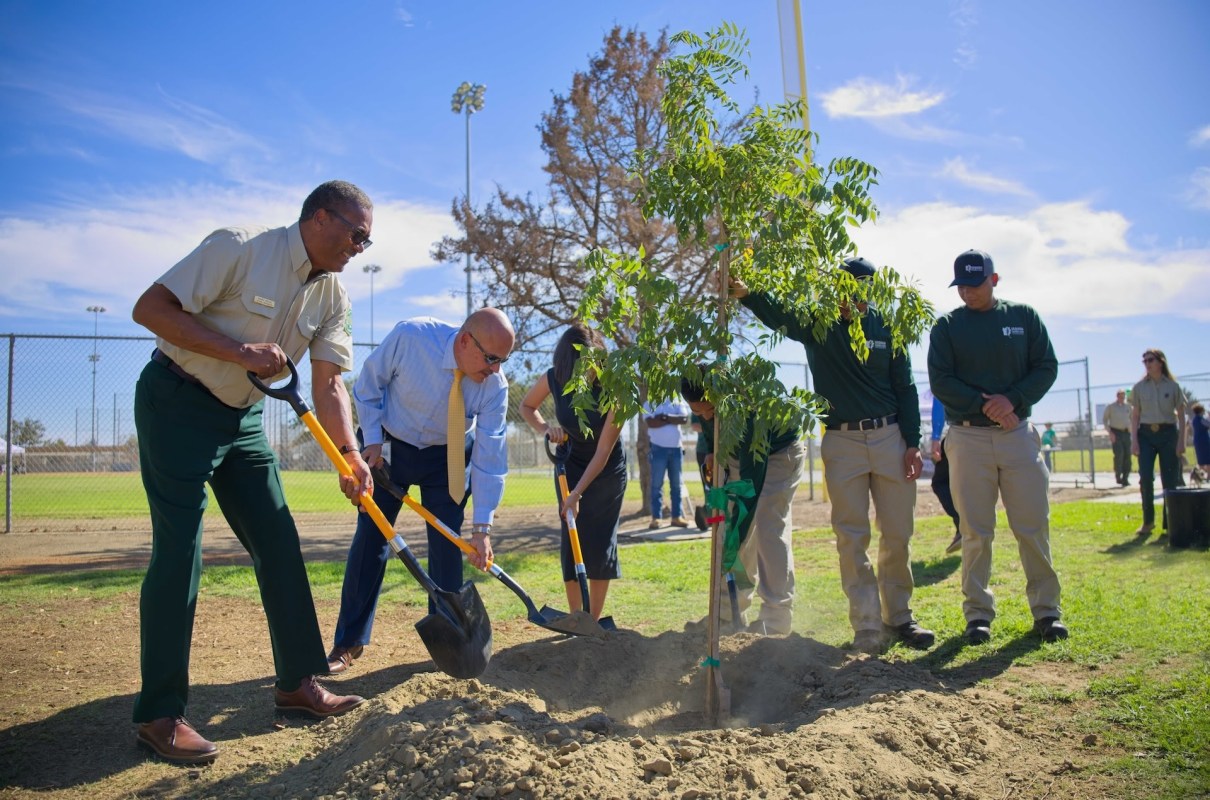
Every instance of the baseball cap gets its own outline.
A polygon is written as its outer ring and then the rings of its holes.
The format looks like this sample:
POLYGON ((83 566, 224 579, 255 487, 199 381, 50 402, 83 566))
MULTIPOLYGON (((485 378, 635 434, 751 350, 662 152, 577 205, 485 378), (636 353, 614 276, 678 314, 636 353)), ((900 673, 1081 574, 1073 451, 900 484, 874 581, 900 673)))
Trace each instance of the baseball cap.
POLYGON ((851 257, 844 260, 843 264, 843 268, 857 280, 872 278, 876 272, 876 268, 871 262, 864 258, 858 257, 851 257))
POLYGON ((993 259, 985 252, 972 249, 959 255, 954 263, 954 279, 950 286, 979 286, 989 277, 995 273, 993 259))

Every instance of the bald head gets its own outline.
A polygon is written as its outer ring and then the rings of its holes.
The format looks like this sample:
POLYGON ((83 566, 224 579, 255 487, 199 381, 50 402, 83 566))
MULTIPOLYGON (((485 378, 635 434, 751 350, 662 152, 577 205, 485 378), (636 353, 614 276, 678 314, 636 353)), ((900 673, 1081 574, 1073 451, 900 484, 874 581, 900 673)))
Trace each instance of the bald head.
POLYGON ((459 368, 475 382, 483 382, 494 372, 498 372, 503 362, 510 354, 515 341, 515 333, 511 322, 503 312, 495 308, 482 308, 472 313, 463 324, 456 338, 454 355, 459 368))

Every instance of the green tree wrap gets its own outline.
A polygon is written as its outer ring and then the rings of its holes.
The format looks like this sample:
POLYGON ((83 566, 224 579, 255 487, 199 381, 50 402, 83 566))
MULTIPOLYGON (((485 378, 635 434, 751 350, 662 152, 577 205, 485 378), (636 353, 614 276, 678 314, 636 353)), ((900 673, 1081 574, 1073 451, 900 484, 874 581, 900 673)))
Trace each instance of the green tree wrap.
POLYGON ((737 559, 739 548, 746 536, 750 523, 749 517, 755 505, 756 494, 753 482, 748 479, 730 481, 723 486, 709 489, 706 493, 706 501, 709 508, 724 511, 725 525, 724 551, 721 570, 725 573, 731 570, 737 559), (735 501, 733 506, 730 501, 735 501))

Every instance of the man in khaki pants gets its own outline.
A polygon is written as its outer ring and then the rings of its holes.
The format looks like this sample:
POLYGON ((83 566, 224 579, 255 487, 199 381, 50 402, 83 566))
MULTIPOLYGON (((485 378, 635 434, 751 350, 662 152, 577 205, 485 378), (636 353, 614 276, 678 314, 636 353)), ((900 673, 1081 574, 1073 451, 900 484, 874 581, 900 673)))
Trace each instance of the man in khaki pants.
POLYGON ((990 255, 973 249, 959 255, 954 264, 954 281, 964 305, 941 317, 932 330, 928 355, 931 388, 944 407, 949 428, 945 440, 946 455, 951 461, 951 490, 961 519, 965 636, 972 645, 989 642, 996 608, 989 586, 998 494, 1003 500, 1027 581, 1026 590, 1036 632, 1047 642, 1068 638, 1068 630, 1060 620, 1060 582, 1050 560, 1048 491, 1049 475, 1041 457, 1040 436, 1028 420, 1033 405, 1045 395, 1057 377, 1057 361, 1046 328, 1034 308, 993 297, 998 280, 990 255))
MULTIPOLYGON (((888 327, 879 312, 863 303, 842 306, 843 319, 826 328, 821 340, 794 310, 769 294, 749 291, 740 281, 733 281, 732 293, 765 324, 804 345, 818 393, 831 405, 824 419, 827 428, 821 448, 832 509, 832 524, 837 540, 842 587, 849 600, 849 618, 854 631, 853 648, 871 654, 882 653, 891 637, 917 650, 932 647, 936 636, 917 622, 909 605, 914 586, 910 563, 910 539, 913 534, 916 482, 922 471, 919 400, 907 352, 895 352, 888 327), (866 356, 860 359, 853 351, 849 320, 856 311, 866 339, 866 356), (867 552, 871 539, 869 509, 872 497, 880 531, 876 572, 867 552)), ((842 268, 859 281, 874 276, 875 266, 864 258, 849 258, 842 268)))

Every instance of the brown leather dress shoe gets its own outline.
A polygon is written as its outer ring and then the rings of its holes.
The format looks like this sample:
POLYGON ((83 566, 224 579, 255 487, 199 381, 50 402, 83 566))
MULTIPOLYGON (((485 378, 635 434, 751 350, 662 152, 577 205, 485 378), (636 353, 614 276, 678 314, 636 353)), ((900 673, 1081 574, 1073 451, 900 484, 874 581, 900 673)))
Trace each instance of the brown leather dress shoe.
POLYGON ((335 646, 327 656, 328 668, 328 674, 333 675, 342 673, 351 667, 354 660, 361 657, 364 649, 362 645, 347 647, 335 646))
POLYGON ((167 762, 180 764, 196 764, 209 763, 217 757, 219 751, 217 745, 205 739, 181 716, 161 718, 138 725, 137 742, 140 746, 150 750, 167 762))
POLYGON ((275 688, 275 702, 278 712, 295 712, 307 714, 320 719, 344 713, 366 702, 365 698, 354 695, 342 696, 331 694, 313 676, 303 679, 299 688, 291 692, 286 692, 275 688))

